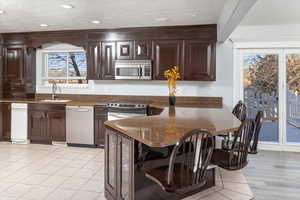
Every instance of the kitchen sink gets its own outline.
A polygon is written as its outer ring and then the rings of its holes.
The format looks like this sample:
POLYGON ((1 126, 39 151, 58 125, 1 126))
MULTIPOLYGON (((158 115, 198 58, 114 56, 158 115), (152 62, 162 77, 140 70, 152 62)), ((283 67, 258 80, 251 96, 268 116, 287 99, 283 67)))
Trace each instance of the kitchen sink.
POLYGON ((40 101, 44 102, 48 102, 59 103, 64 103, 69 102, 72 100, 62 99, 45 99, 40 101))

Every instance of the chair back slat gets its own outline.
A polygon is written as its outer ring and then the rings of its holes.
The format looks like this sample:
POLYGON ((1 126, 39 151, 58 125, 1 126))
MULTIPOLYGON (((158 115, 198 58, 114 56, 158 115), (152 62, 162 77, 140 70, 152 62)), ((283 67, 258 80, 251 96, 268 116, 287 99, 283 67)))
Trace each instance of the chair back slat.
POLYGON ((214 147, 214 140, 211 134, 206 131, 197 129, 190 132, 183 136, 173 149, 172 153, 170 158, 168 171, 167 180, 168 185, 172 185, 175 176, 174 171, 174 166, 180 166, 180 176, 185 178, 181 179, 181 184, 182 188, 193 187, 193 186, 203 182, 205 177, 204 177, 212 155, 214 147))
POLYGON ((250 153, 254 153, 253 154, 257 153, 257 148, 260 132, 262 124, 263 114, 263 112, 262 111, 258 111, 254 121, 255 125, 255 129, 254 129, 252 145, 250 147, 250 153))
POLYGON ((244 121, 246 118, 246 105, 241 101, 239 101, 234 108, 232 112, 232 114, 234 114, 240 121, 244 121))
POLYGON ((238 131, 235 132, 233 142, 231 148, 230 160, 230 165, 234 168, 243 168, 247 163, 248 150, 250 145, 254 130, 254 123, 252 119, 245 119, 242 124, 238 131))

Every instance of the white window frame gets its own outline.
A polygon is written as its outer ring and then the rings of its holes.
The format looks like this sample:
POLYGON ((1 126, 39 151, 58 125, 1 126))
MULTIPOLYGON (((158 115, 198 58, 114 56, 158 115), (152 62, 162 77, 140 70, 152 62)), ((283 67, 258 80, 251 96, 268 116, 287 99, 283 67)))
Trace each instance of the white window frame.
POLYGON ((234 68, 233 72, 235 77, 240 77, 234 79, 234 98, 233 96, 234 103, 238 102, 239 100, 243 100, 243 60, 242 56, 246 54, 260 54, 278 54, 278 73, 280 74, 278 78, 279 100, 279 142, 259 142, 259 148, 264 150, 287 151, 300 152, 300 143, 295 143, 287 142, 286 134, 285 132, 287 127, 286 118, 286 94, 284 89, 287 85, 286 80, 286 54, 295 53, 300 53, 300 42, 268 42, 264 43, 254 42, 245 42, 241 43, 234 43, 234 68))
MULTIPOLYGON (((48 69, 47 64, 48 66, 47 59, 44 60, 44 59, 45 54, 53 52, 84 52, 86 51, 81 48, 74 48, 70 49, 52 49, 38 50, 37 53, 37 78, 37 88, 51 88, 52 86, 52 84, 44 84, 44 81, 47 79, 62 79, 60 78, 56 78, 46 77, 42 75, 46 65, 46 73, 44 74, 48 74, 47 71, 48 69)), ((85 89, 83 88, 89 89, 90 87, 89 80, 87 84, 74 84, 70 83, 62 84, 57 84, 59 87, 64 88, 69 88, 74 89, 78 88, 81 89, 85 89)), ((83 79, 80 77, 74 77, 71 79, 83 79)), ((68 80, 68 68, 67 71, 67 75, 66 80, 68 80)), ((68 67, 68 62, 67 65, 68 67)))

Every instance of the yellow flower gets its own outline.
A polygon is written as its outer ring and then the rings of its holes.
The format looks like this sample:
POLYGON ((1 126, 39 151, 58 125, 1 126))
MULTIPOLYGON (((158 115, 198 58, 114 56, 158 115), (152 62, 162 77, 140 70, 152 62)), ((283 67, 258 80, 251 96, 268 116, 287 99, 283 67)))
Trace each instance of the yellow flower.
POLYGON ((176 92, 176 80, 179 79, 180 79, 179 68, 178 66, 173 66, 172 68, 164 71, 164 75, 167 79, 169 90, 169 95, 171 96, 175 96, 176 92))

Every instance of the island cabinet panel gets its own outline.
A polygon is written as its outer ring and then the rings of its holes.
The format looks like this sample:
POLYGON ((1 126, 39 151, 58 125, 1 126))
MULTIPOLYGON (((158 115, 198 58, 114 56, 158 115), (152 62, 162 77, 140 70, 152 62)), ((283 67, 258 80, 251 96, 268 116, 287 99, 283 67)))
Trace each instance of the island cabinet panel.
POLYGON ((95 144, 100 147, 102 148, 104 147, 105 139, 105 129, 104 122, 107 121, 108 116, 107 113, 107 107, 105 106, 95 106, 94 111, 94 132, 95 144))
POLYGON ((97 80, 101 79, 101 56, 101 42, 91 42, 88 44, 87 57, 87 79, 90 80, 97 80))
POLYGON ((215 79, 215 43, 204 42, 200 40, 185 40, 184 45, 185 50, 184 53, 183 77, 183 80, 195 80, 210 81, 214 81, 215 79))
POLYGON ((108 199, 115 199, 134 200, 134 178, 133 174, 134 166, 134 140, 116 132, 110 129, 106 129, 105 144, 105 160, 106 158, 105 167, 105 185, 106 195, 108 199))
POLYGON ((102 74, 101 79, 107 80, 111 80, 114 79, 115 73, 115 69, 114 64, 115 66, 116 53, 115 48, 116 50, 116 43, 114 42, 102 42, 102 46, 101 61, 101 70, 102 74))
POLYGON ((54 141, 66 141, 66 120, 65 105, 57 105, 35 104, 29 104, 28 111, 28 132, 29 138, 32 143, 50 144, 54 141))
POLYGON ((120 41, 122 42, 117 42, 117 59, 120 60, 125 59, 123 60, 133 59, 133 53, 134 55, 133 51, 134 47, 133 49, 133 41, 120 41))
MULTIPOLYGON (((153 76, 155 80, 165 80, 164 73, 165 70, 175 65, 178 66, 182 66, 183 56, 183 41, 181 40, 161 40, 157 41, 154 41, 154 67, 153 65, 154 76, 153 76)), ((180 70, 182 69, 181 67, 180 70)))
POLYGON ((152 59, 152 41, 150 40, 138 40, 134 41, 134 59, 140 60, 147 59, 152 59))

